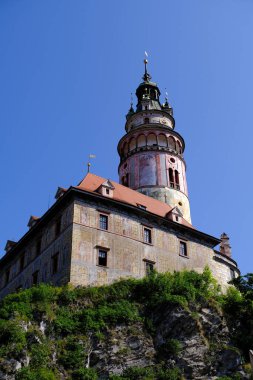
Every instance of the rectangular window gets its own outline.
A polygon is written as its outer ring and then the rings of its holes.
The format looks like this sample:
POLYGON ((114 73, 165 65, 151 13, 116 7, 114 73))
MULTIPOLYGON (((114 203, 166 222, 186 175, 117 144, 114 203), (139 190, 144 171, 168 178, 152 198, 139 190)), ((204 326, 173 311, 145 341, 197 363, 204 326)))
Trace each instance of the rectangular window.
POLYGON ((36 245, 36 256, 38 256, 40 254, 41 250, 41 238, 37 240, 36 245))
POLYGON ((62 220, 61 219, 63 218, 59 217, 56 221, 55 226, 55 237, 58 237, 60 235, 61 229, 61 224, 62 220))
POLYGON ((39 271, 37 271, 33 273, 32 276, 32 285, 37 285, 38 283, 38 277, 39 271))
POLYGON ((147 228, 144 227, 144 242, 147 243, 151 244, 152 242, 151 229, 147 228))
POLYGON ((155 263, 146 261, 145 263, 146 275, 150 275, 154 270, 154 264, 155 263))
POLYGON ((58 272, 59 260, 59 253, 56 253, 52 258, 52 273, 53 275, 57 273, 58 272))
POLYGON ((20 272, 24 269, 25 263, 25 254, 22 254, 20 258, 19 267, 20 272))
POLYGON ((10 278, 10 269, 7 269, 5 273, 5 285, 9 282, 10 278))
POLYGON ((107 266, 107 251, 105 250, 99 249, 98 252, 98 265, 103 266, 107 266))
POLYGON ((235 271, 232 269, 230 269, 231 280, 235 279, 235 271))
POLYGON ((180 252, 179 252, 181 256, 187 256, 187 246, 186 242, 180 241, 180 252))
POLYGON ((99 225, 100 228, 106 230, 108 230, 108 216, 103 214, 100 214, 99 225))
POLYGON ((145 210, 148 208, 146 206, 139 204, 137 204, 137 207, 141 209, 145 210))

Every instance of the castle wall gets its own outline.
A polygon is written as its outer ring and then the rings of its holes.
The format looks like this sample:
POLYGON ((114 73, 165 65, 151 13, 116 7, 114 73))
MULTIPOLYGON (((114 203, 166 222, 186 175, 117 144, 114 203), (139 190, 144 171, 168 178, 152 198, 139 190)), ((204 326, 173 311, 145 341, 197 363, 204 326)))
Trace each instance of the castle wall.
POLYGON ((69 279, 70 257, 71 252, 72 234, 73 203, 57 214, 48 224, 41 229, 39 229, 33 238, 28 240, 27 244, 21 247, 6 264, 1 267, 0 276, 0 298, 20 288, 28 288, 32 286, 33 282, 33 274, 38 272, 37 283, 41 282, 50 283, 54 285, 62 285, 68 283, 69 279), (58 264, 56 273, 53 273, 52 263, 53 257, 58 253, 58 264), (61 215, 61 230, 57 238, 55 235, 56 222, 61 215), (24 268, 20 271, 20 257, 24 254, 24 268), (41 249, 39 254, 36 252, 38 239, 41 239, 41 249), (9 282, 6 285, 6 272, 10 270, 9 282))
POLYGON ((2 264, 0 274, 0 298, 21 288, 30 288, 33 284, 33 275, 37 272, 37 283, 45 282, 58 286, 69 283, 76 285, 97 285, 108 284, 120 278, 134 277, 139 278, 145 276, 150 265, 159 272, 190 270, 201 272, 208 265, 214 276, 225 290, 227 284, 238 272, 236 265, 230 258, 215 251, 202 241, 197 241, 190 229, 185 235, 179 234, 177 228, 173 229, 165 224, 158 225, 156 216, 145 216, 141 210, 126 209, 120 205, 106 206, 104 201, 76 200, 50 218, 48 223, 44 223, 42 228, 34 226, 34 234, 27 239, 27 244, 18 243, 19 251, 15 248, 2 264), (99 249, 107 253, 107 264, 99 265, 98 258, 99 249), (108 223, 107 229, 100 228, 100 215, 106 215, 108 223), (144 229, 150 231, 151 243, 144 240, 144 229), (180 255, 180 242, 184 242, 187 255, 180 255), (56 224, 61 216, 61 231, 56 235, 56 224), (20 271, 20 258, 25 255, 24 268, 20 271), (38 239, 41 239, 41 249, 39 255, 36 251, 38 239), (54 255, 58 256, 56 272, 54 270, 54 255), (6 271, 10 271, 9 279, 6 284, 6 271))
POLYGON ((150 220, 129 213, 87 202, 79 201, 75 203, 74 212, 73 241, 70 282, 75 285, 98 285, 107 284, 122 277, 131 277, 140 278, 146 275, 146 263, 153 263, 155 269, 159 272, 191 270, 202 272, 205 266, 209 266, 214 276, 224 288, 231 279, 231 272, 230 267, 232 262, 226 264, 215 261, 215 252, 211 248, 192 239, 188 236, 177 236, 176 232, 170 231, 164 227, 160 227, 154 224, 150 225, 150 220), (98 253, 99 249, 107 250, 107 263, 106 267, 98 265, 98 253), (101 213, 108 216, 108 230, 99 229, 99 217, 101 213), (144 228, 150 228, 152 236, 152 244, 144 243, 144 228), (186 242, 187 256, 180 256, 180 241, 186 242))

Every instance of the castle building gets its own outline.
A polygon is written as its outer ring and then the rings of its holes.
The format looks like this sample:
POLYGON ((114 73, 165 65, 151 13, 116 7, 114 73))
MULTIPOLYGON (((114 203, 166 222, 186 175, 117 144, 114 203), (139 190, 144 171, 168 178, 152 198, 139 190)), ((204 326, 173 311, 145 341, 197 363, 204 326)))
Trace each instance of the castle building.
POLYGON ((159 272, 189 270, 202 272, 207 265, 219 283, 225 290, 229 281, 240 273, 236 263, 231 257, 231 249, 228 236, 223 233, 219 239, 202 232, 192 226, 186 178, 186 167, 183 155, 185 146, 182 136, 174 130, 175 126, 173 111, 166 98, 164 105, 160 101, 160 90, 147 71, 147 61, 145 60, 145 71, 142 82, 136 90, 137 106, 135 111, 132 104, 126 117, 125 134, 118 143, 118 152, 120 157, 119 172, 119 183, 88 173, 80 183, 67 189, 59 187, 56 193, 56 201, 42 217, 31 216, 28 222, 29 231, 17 242, 8 240, 5 248, 6 252, 0 261, 0 298, 22 288, 27 288, 42 282, 57 285, 71 284, 75 286, 108 284, 118 279, 130 277, 141 278, 155 269, 159 272), (214 248, 220 244, 219 250, 214 248))

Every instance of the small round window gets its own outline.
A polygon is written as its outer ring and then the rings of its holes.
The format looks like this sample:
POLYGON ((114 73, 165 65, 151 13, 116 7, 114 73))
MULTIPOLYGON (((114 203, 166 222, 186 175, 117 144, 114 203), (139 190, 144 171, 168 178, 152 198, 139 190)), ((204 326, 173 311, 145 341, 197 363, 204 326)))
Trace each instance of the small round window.
POLYGON ((182 206, 183 205, 181 201, 179 201, 178 204, 180 206, 182 206))
POLYGON ((175 159, 174 158, 170 158, 170 162, 175 163, 175 159))

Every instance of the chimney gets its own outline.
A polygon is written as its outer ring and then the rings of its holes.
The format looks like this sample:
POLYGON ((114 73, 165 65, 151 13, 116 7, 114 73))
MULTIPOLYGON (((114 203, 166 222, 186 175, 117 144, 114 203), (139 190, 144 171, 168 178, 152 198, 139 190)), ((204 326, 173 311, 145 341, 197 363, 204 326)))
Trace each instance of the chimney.
POLYGON ((221 240, 220 247, 220 253, 221 253, 229 257, 231 257, 231 247, 229 243, 229 238, 226 233, 222 233, 220 239, 221 240))

